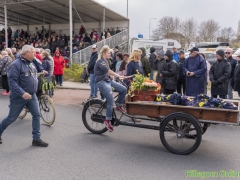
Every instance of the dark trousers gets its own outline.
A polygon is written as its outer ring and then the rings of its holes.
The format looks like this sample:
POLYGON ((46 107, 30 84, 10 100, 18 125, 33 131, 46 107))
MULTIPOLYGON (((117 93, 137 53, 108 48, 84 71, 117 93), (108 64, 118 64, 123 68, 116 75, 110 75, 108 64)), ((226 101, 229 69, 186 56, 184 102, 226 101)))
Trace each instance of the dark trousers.
POLYGON ((8 80, 7 75, 2 75, 2 86, 4 90, 5 88, 7 93, 8 92, 10 91, 9 88, 8 80))
MULTIPOLYGON (((219 95, 219 98, 226 99, 227 95, 219 95)), ((218 95, 212 95, 213 98, 217 98, 218 95)))
POLYGON ((172 94, 176 91, 174 90, 164 89, 164 94, 167 94, 165 95, 170 94, 172 94))
POLYGON ((185 94, 186 90, 186 78, 184 77, 182 78, 177 80, 177 92, 181 94, 185 94), (182 91, 183 89, 183 93, 182 91))
POLYGON ((57 84, 62 85, 62 75, 55 75, 56 80, 57 84))

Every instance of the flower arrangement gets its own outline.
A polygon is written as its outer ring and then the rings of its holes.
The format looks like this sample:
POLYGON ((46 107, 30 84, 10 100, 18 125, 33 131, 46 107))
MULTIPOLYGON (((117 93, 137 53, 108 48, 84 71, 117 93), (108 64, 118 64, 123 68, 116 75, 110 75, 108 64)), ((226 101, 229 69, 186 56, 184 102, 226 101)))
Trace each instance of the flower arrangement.
POLYGON ((151 80, 145 79, 144 80, 142 84, 142 90, 160 90, 161 87, 160 84, 157 83, 151 80))
POLYGON ((149 79, 144 77, 143 75, 138 72, 137 73, 133 79, 133 81, 131 83, 131 91, 139 90, 143 90, 147 91, 148 90, 152 90, 159 91, 161 88, 160 84, 153 81, 154 80, 149 80, 149 79))

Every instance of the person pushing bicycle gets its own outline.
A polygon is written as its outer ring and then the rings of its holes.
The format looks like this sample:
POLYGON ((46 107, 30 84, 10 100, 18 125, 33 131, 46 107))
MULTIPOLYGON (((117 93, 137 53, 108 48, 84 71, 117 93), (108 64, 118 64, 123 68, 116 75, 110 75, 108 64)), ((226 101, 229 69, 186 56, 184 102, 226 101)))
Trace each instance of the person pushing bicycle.
MULTIPOLYGON (((41 134, 40 131, 40 112, 38 100, 36 94, 37 89, 38 85, 38 76, 37 78, 38 65, 41 70, 40 64, 34 63, 35 59, 35 51, 33 46, 29 45, 24 45, 22 48, 22 53, 10 66, 8 70, 8 80, 11 91, 10 96, 10 103, 9 108, 10 108, 8 116, 0 123, 0 144, 2 144, 2 140, 1 136, 5 129, 17 119, 22 109, 26 106, 32 115, 32 139, 33 137, 32 146, 48 147, 48 143, 45 142, 40 139, 41 134)), ((45 71, 42 72, 45 73, 45 71)))

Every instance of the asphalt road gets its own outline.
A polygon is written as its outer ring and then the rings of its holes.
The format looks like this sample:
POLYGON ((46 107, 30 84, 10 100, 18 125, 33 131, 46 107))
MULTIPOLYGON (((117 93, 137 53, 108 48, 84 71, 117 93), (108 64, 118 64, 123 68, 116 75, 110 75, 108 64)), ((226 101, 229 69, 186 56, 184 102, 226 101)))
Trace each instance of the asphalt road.
MULTIPOLYGON (((0 180, 88 180, 106 180, 110 179, 115 180, 136 180, 172 180, 195 179, 186 177, 186 170, 190 170, 218 172, 222 170, 240 172, 240 127, 236 126, 220 125, 212 125, 204 135, 200 146, 194 153, 184 156, 172 154, 165 149, 160 141, 159 132, 155 131, 122 126, 116 127, 114 132, 101 135, 96 135, 89 133, 82 123, 81 116, 82 107, 81 102, 89 95, 89 91, 73 90, 61 90, 57 90, 53 99, 55 103, 57 113, 57 117, 55 123, 51 127, 45 126, 43 122, 41 127, 42 135, 42 139, 46 141, 50 144, 48 148, 31 147, 31 117, 29 113, 23 120, 18 119, 3 134, 3 144, 0 145, 0 180)), ((8 97, 0 96, 0 121, 7 115, 9 101, 8 97)), ((230 179, 225 177, 223 178, 218 177, 217 179, 230 179)))

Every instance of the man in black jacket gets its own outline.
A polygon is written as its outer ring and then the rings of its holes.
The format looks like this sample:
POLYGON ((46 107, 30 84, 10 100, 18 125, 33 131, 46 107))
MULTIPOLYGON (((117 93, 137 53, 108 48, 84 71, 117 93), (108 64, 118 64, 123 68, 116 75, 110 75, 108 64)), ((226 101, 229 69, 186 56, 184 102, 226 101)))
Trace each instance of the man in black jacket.
POLYGON ((181 94, 184 94, 185 94, 186 84, 186 78, 185 74, 183 70, 183 65, 185 60, 184 51, 180 50, 182 51, 179 51, 178 56, 178 60, 177 62, 179 66, 179 70, 177 82, 177 92, 181 94), (183 89, 183 93, 182 93, 182 89, 183 89))
POLYGON ((96 61, 98 58, 97 46, 94 44, 92 47, 92 54, 90 58, 90 61, 89 61, 87 69, 89 74, 90 74, 90 85, 91 89, 90 94, 90 98, 96 98, 97 96, 98 89, 95 82, 94 69, 94 68, 96 61))
POLYGON ((119 51, 119 47, 117 45, 114 49, 114 52, 112 61, 111 70, 115 72, 116 70, 116 62, 117 64, 116 56, 119 51))
POLYGON ((231 48, 227 48, 225 51, 225 56, 228 61, 231 65, 231 71, 230 78, 228 86, 228 97, 226 98, 231 99, 233 99, 233 95, 231 83, 231 80, 233 76, 235 68, 237 64, 237 60, 232 57, 233 51, 231 48))
POLYGON ((155 62, 156 64, 157 59, 157 55, 155 51, 155 48, 153 47, 150 48, 150 53, 151 53, 149 58, 150 68, 151 66, 150 80, 153 80, 154 72, 154 66, 153 68, 154 64, 155 62))
POLYGON ((226 99, 226 95, 228 94, 228 88, 229 78, 231 74, 231 66, 229 62, 224 58, 224 51, 222 50, 218 50, 216 53, 217 60, 211 67, 209 74, 210 78, 211 83, 212 81, 211 87, 211 91, 212 97, 217 98, 218 94, 220 98, 225 99, 226 99))
POLYGON ((161 92, 159 93, 163 93, 164 86, 163 81, 163 76, 160 75, 162 70, 165 63, 164 55, 164 51, 162 49, 161 51, 157 53, 157 63, 156 61, 157 68, 158 74, 157 72, 156 82, 160 84, 161 86, 161 92))
POLYGON ((164 57, 166 61, 163 66, 163 68, 160 73, 161 76, 163 76, 164 82, 164 94, 173 94, 176 90, 177 79, 178 73, 178 66, 177 62, 173 60, 173 54, 171 50, 167 50, 164 57))

